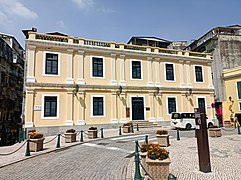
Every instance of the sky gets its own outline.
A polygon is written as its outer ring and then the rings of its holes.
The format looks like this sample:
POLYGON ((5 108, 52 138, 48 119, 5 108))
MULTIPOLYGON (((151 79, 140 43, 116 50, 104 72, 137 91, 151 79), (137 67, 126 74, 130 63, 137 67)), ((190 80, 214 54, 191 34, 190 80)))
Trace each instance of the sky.
POLYGON ((40 33, 59 32, 76 37, 106 41, 110 41, 127 43, 132 36, 152 36, 172 41, 186 41, 189 43, 203 35, 214 27, 226 26, 238 24, 241 24, 241 0, 149 0, 0 0, 0 32, 9 34, 14 36, 24 48, 24 36, 22 32, 23 29, 30 29, 34 26, 40 33))

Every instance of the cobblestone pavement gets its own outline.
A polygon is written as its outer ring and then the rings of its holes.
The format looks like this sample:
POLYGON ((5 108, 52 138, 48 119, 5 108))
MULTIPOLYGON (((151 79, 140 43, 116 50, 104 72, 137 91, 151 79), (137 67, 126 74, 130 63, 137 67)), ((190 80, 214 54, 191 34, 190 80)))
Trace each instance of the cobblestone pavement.
MULTIPOLYGON (((132 179, 134 171, 134 161, 133 157, 134 147, 134 141, 138 140, 140 144, 144 142, 144 136, 148 133, 150 141, 157 141, 154 134, 155 130, 146 129, 141 132, 141 134, 131 134, 131 137, 127 136, 116 136, 119 134, 114 129, 112 133, 107 131, 105 137, 113 137, 106 139, 100 139, 96 141, 89 141, 85 143, 51 152, 0 168, 0 179, 8 180, 21 179, 27 180, 30 179, 62 179, 66 180, 70 179, 97 180, 125 180, 132 179)), ((236 131, 222 131, 223 136, 219 138, 209 138, 209 142, 211 159, 211 173, 203 173, 199 171, 196 137, 194 137, 194 131, 180 131, 180 141, 176 141, 176 131, 172 130, 170 132, 170 138, 171 146, 167 147, 170 152, 170 157, 172 162, 170 166, 170 173, 174 174, 178 180, 241 180, 241 172, 240 168, 241 164, 241 146, 241 135, 237 135, 236 131)), ((0 156, 0 164, 4 159, 0 156)), ((2 148, 1 146, 0 151, 2 153, 2 148)))

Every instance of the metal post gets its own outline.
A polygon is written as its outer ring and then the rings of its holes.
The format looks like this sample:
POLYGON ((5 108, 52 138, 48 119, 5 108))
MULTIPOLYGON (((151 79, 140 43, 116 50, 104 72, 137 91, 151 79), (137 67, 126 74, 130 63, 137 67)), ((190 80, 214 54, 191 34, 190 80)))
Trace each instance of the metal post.
POLYGON ((83 142, 83 130, 81 130, 80 136, 81 134, 80 141, 81 142, 83 142))
POLYGON ((26 149, 25 156, 30 156, 30 152, 29 141, 31 140, 27 139, 27 144, 26 149))
POLYGON ((138 141, 135 141, 136 145, 135 160, 135 171, 134 180, 142 180, 142 177, 140 171, 140 162, 138 150, 138 141))
POLYGON ((123 135, 121 133, 121 126, 119 126, 119 135, 123 135))
POLYGON ((137 131, 139 131, 139 125, 137 123, 137 131))
POLYGON ((195 138, 197 138, 197 130, 195 128, 195 138))
POLYGON ((148 144, 148 135, 145 135, 145 144, 148 144))
POLYGON ((238 134, 241 134, 240 130, 240 126, 238 124, 238 134))
POLYGON ((58 136, 56 148, 60 148, 60 134, 58 134, 58 136))
POLYGON ((177 128, 177 140, 180 140, 179 128, 178 130, 177 128))
POLYGON ((101 133, 101 138, 104 138, 103 132, 103 128, 100 129, 101 133))
POLYGON ((132 125, 131 123, 131 132, 134 133, 133 123, 132 125))

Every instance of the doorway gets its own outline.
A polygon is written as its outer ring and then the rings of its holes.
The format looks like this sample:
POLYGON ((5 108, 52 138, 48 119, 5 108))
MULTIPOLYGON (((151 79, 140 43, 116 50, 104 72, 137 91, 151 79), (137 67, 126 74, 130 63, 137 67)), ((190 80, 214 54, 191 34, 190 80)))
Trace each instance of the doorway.
POLYGON ((144 102, 143 97, 133 97, 131 98, 132 106, 132 120, 144 120, 144 102))

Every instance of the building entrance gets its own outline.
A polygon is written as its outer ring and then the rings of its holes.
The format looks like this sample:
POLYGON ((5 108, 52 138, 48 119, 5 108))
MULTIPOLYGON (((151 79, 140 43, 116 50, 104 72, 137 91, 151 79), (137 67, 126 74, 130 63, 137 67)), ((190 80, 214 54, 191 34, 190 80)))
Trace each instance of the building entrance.
POLYGON ((132 97, 132 120, 144 120, 144 106, 143 97, 132 97))

